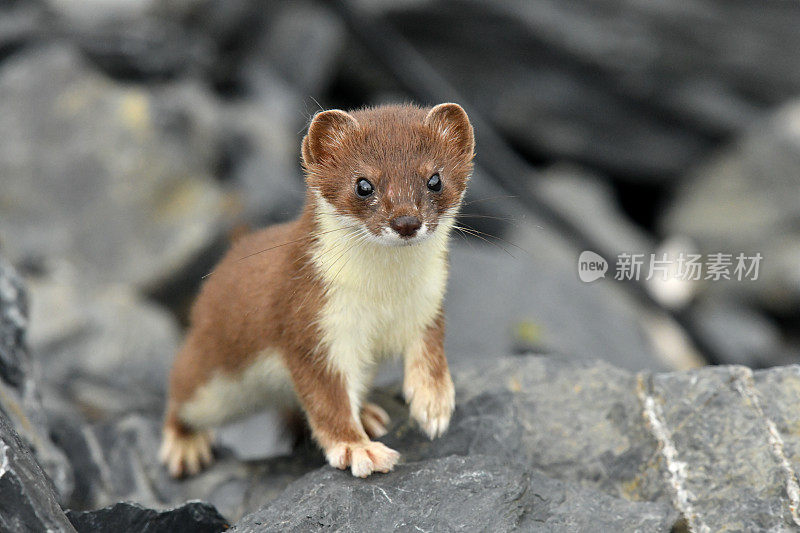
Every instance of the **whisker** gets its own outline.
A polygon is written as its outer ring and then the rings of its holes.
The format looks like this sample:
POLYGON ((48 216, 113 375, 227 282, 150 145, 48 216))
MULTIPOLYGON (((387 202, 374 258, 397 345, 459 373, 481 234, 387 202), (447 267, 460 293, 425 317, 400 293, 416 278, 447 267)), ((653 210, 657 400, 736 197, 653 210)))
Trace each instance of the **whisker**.
MULTIPOLYGON (((330 256, 339 252, 344 253, 342 249, 346 247, 351 242, 344 238, 340 238, 331 248, 324 251, 316 257, 317 261, 324 260, 330 256)), ((309 256, 299 270, 304 270, 309 268, 313 268, 313 263, 315 259, 309 256)), ((292 293, 288 299, 293 300, 299 290, 298 286, 292 293)), ((295 277, 292 279, 299 279, 299 277, 295 277)))
POLYGON ((501 249, 510 256, 515 259, 517 258, 504 247, 496 243, 491 241, 470 229, 459 226, 453 226, 457 230, 468 234, 480 239, 487 243, 497 247, 501 249))
MULTIPOLYGON (((296 243, 314 239, 322 235, 354 228, 358 226, 358 224, 353 224, 353 225, 336 228, 330 230, 314 232, 304 237, 277 245, 249 254, 238 259, 240 261, 254 256, 263 253, 285 246, 296 243)), ((200 277, 201 279, 205 279, 213 275, 216 269, 200 277)))
POLYGON ((479 218, 492 219, 510 222, 514 222, 514 219, 507 217, 501 217, 489 215, 476 214, 464 213, 458 213, 454 215, 441 215, 440 218, 479 218))
POLYGON ((326 270, 322 276, 326 276, 341 259, 351 250, 356 246, 361 243, 365 235, 364 229, 355 236, 354 243, 341 253, 336 259, 326 270))
POLYGON ((518 221, 512 218, 508 217, 501 217, 489 215, 476 214, 464 213, 458 213, 453 215, 449 215, 445 214, 440 216, 440 218, 445 219, 449 219, 456 220, 468 218, 481 219, 488 219, 501 221, 511 225, 518 228, 521 227, 518 221))
POLYGON ((499 195, 495 196, 478 199, 472 200, 468 202, 464 202, 462 205, 466 206, 482 202, 495 200, 500 199, 512 199, 518 197, 515 195, 499 195))
MULTIPOLYGON (((459 230, 456 234, 472 249, 474 249, 473 243, 466 237, 466 234, 459 230)), ((460 228, 453 228, 458 230, 460 228)))
MULTIPOLYGON (((335 261, 322 273, 322 278, 326 277, 333 268, 343 257, 347 256, 348 252, 363 242, 366 238, 366 230, 360 228, 358 232, 356 232, 354 241, 351 245, 348 241, 341 241, 350 245, 336 257, 335 261)), ((340 268, 328 284, 328 288, 332 285, 345 266, 352 257, 352 255, 347 258, 340 268)), ((309 292, 297 308, 302 309, 308 300, 312 292, 309 292)))
POLYGON ((238 259, 240 261, 259 254, 284 246, 295 243, 300 242, 307 240, 313 239, 319 236, 334 232, 353 228, 359 225, 351 225, 320 232, 312 233, 302 238, 287 242, 264 249, 247 255, 238 259))
POLYGON ((468 229, 474 232, 487 237, 496 239, 509 245, 514 247, 523 252, 529 255, 531 253, 527 250, 514 243, 496 235, 490 234, 476 229, 469 226, 462 226, 460 227, 468 229))
MULTIPOLYGON (((334 276, 331 281, 331 283, 335 282, 338 277, 348 263, 352 258, 355 255, 353 254, 348 257, 334 276)), ((356 241, 353 247, 349 248, 348 252, 356 246, 359 246, 365 242, 368 237, 367 233, 365 231, 356 241)))

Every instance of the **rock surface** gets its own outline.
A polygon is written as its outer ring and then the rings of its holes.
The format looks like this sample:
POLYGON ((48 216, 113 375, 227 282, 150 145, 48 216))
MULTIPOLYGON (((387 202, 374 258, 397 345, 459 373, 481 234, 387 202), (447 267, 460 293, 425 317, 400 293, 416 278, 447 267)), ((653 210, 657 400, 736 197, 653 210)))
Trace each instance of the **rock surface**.
POLYGON ((668 505, 615 499, 592 490, 568 485, 527 471, 525 466, 493 457, 474 455, 469 457, 452 457, 399 466, 391 475, 378 475, 362 480, 332 469, 319 470, 298 480, 269 506, 242 519, 232 530, 237 532, 350 530, 359 531, 449 531, 488 530, 501 532, 521 530, 538 531, 566 530, 667 531, 678 518, 668 505))
POLYGON ((59 505, 54 488, 27 447, 22 441, 3 413, 0 413, 0 531, 23 532, 52 531, 65 532, 74 531, 59 505))
MULTIPOLYGON (((177 506, 187 500, 199 499, 214 505, 228 520, 234 520, 278 496, 288 484, 309 471, 320 467, 324 461, 316 447, 310 444, 293 455, 258 461, 242 461, 227 450, 217 449, 214 467, 185 480, 173 480, 157 459, 161 436, 161 412, 154 412, 146 414, 131 414, 115 420, 90 424, 66 416, 55 422, 52 432, 75 466, 77 491, 69 505, 74 509, 94 509, 110 505, 117 501, 133 501, 149 507, 158 508, 177 506)), ((256 433, 247 438, 259 438, 256 433)))
POLYGON ((468 509, 498 506, 510 512, 491 515, 499 527, 547 525, 564 529, 593 530, 585 515, 608 521, 608 525, 643 523, 642 530, 668 531, 677 518, 676 509, 697 532, 758 529, 789 530, 795 525, 796 473, 800 467, 800 439, 795 435, 800 420, 789 407, 800 402, 800 367, 793 366, 754 372, 739 366, 706 368, 688 372, 636 374, 601 362, 560 362, 544 356, 502 357, 469 369, 455 370, 458 406, 447 435, 430 442, 409 418, 396 388, 380 389, 373 398, 393 416, 389 435, 382 440, 403 454, 404 463, 395 473, 359 480, 322 464, 321 454, 309 442, 292 456, 243 463, 223 450, 212 469, 185 481, 170 480, 156 461, 159 419, 133 415, 116 422, 90 426, 68 436, 56 427, 61 442, 70 443, 77 470, 92 477, 78 483, 95 489, 91 502, 132 499, 154 507, 174 505, 186 499, 201 498, 214 504, 230 520, 245 515, 239 526, 245 529, 276 524, 287 528, 346 527, 347 523, 380 528, 394 523, 425 528, 434 510, 453 529, 458 529, 457 519, 472 520, 471 515, 452 512, 458 500, 468 509), (504 492, 510 486, 529 486, 530 490, 515 492, 517 500, 504 492), (456 497, 450 485, 462 475, 465 481, 456 497), (625 522, 614 522, 613 516, 625 516, 625 522), (483 470, 484 477, 464 474, 483 470))
POLYGON ((777 2, 766 6, 745 3, 734 5, 718 0, 708 2, 672 0, 654 8, 625 0, 598 6, 586 1, 519 0, 497 3, 474 0, 455 5, 437 2, 368 3, 370 9, 386 16, 426 55, 427 59, 519 145, 533 157, 567 158, 640 182, 672 178, 699 160, 715 139, 738 132, 764 113, 767 106, 782 102, 800 92, 800 76, 788 66, 798 62, 798 36, 794 29, 800 21, 800 10, 796 5, 777 2))
POLYGON ((796 266, 800 260, 800 234, 797 229, 798 199, 800 195, 800 181, 797 170, 800 165, 800 102, 795 100, 778 109, 769 118, 754 124, 728 147, 690 171, 661 221, 661 229, 667 235, 686 235, 695 240, 703 253, 762 254, 757 281, 716 281, 710 284, 709 290, 742 295, 776 312, 787 314, 794 313, 800 300, 800 274, 796 266))
MULTIPOLYGON (((347 108, 409 97, 336 13, 342 3, 235 0, 0 0, 0 247, 32 279, 30 319, 24 290, 12 270, 0 261, 0 530, 72 530, 62 508, 80 530, 180 529, 221 529, 241 518, 239 529, 392 529, 789 531, 800 527, 800 415, 800 366, 753 372, 737 365, 664 373, 702 363, 675 319, 641 304, 615 283, 581 283, 577 278, 575 245, 501 190, 482 170, 482 148, 462 222, 499 237, 494 248, 477 238, 453 248, 447 347, 459 396, 449 433, 430 442, 409 419, 394 374, 387 373, 372 397, 394 420, 384 441, 402 452, 404 460, 395 473, 359 480, 328 467, 313 442, 303 440, 291 454, 261 459, 281 428, 267 416, 221 431, 214 467, 189 480, 171 480, 157 461, 166 374, 189 299, 235 228, 286 220, 296 214, 304 196, 298 146, 311 115, 322 106, 347 108)), ((735 3, 719 0, 610 1, 538 0, 435 2, 430 0, 350 1, 390 20, 465 97, 470 112, 481 112, 534 170, 516 177, 609 251, 759 251, 765 256, 759 283, 696 283, 676 299, 699 338, 725 354, 719 361, 764 365, 797 360, 800 245, 797 221, 800 107, 789 100, 800 93, 800 3, 735 3)))
MULTIPOLYGON (((681 511, 692 531, 711 531, 738 530, 742 531, 787 530, 800 526, 797 508, 800 498, 797 486, 797 464, 792 464, 783 449, 784 440, 796 441, 794 433, 781 434, 774 422, 766 414, 763 407, 766 398, 773 394, 769 391, 759 391, 752 371, 744 367, 731 366, 705 369, 700 372, 655 375, 645 383, 641 392, 645 415, 657 440, 664 460, 665 478, 669 485, 674 506, 681 511)), ((787 373, 796 373, 796 369, 786 369, 787 373)))
POLYGON ((532 234, 530 239, 513 238, 526 252, 505 245, 513 256, 484 245, 464 246, 455 241, 450 254, 450 278, 446 308, 448 328, 446 347, 453 365, 484 359, 486 354, 495 351, 492 346, 502 346, 504 351, 516 350, 540 353, 556 353, 573 360, 603 358, 618 366, 636 370, 647 368, 669 369, 667 362, 660 359, 650 343, 632 303, 612 296, 618 294, 618 288, 610 284, 584 285, 577 278, 577 253, 563 253, 540 234, 532 234))
POLYGON ((49 406, 66 401, 90 420, 101 420, 142 410, 157 411, 162 407, 172 358, 179 344, 181 334, 173 316, 162 308, 142 298, 128 287, 115 285, 86 287, 64 275, 31 280, 30 284, 31 308, 30 347, 41 363, 45 400, 49 406))
POLYGON ((226 216, 226 197, 210 176, 215 150, 201 96, 189 89, 166 88, 158 93, 140 87, 119 85, 97 73, 70 47, 49 46, 29 49, 4 62, 0 71, 0 168, 4 183, 0 193, 0 233, 9 259, 53 262, 68 261, 86 280, 125 282, 146 289, 154 289, 202 251, 218 236, 226 216))
POLYGON ((215 533, 227 530, 230 526, 214 507, 201 502, 189 502, 177 508, 160 511, 145 508, 137 504, 121 503, 99 510, 81 512, 67 511, 68 519, 79 533, 117 533, 121 532, 164 533, 215 533))
POLYGON ((301 137, 295 133, 302 130, 308 118, 305 114, 296 112, 299 102, 287 84, 268 68, 261 68, 259 72, 259 98, 255 102, 232 103, 223 109, 223 124, 231 161, 236 162, 225 170, 225 178, 241 192, 242 214, 245 221, 256 227, 292 219, 300 212, 305 196, 305 188, 299 165, 299 145, 301 137))
POLYGON ((342 22, 331 9, 324 4, 305 0, 277 6, 259 40, 252 49, 251 55, 244 60, 242 67, 242 77, 248 81, 252 90, 259 91, 260 87, 258 76, 265 69, 274 69, 302 95, 318 99, 330 81, 345 39, 345 29, 342 22))
POLYGON ((53 444, 50 437, 47 416, 41 403, 38 367, 31 358, 25 341, 28 323, 28 298, 21 280, 14 269, 0 256, 0 414, 8 418, 7 423, 17 430, 27 446, 33 449, 37 458, 54 483, 61 501, 68 501, 73 489, 73 470, 63 452, 53 444))
POLYGON ((763 368, 783 363, 781 334, 777 326, 753 306, 741 301, 727 301, 707 296, 690 310, 690 316, 698 332, 707 343, 713 344, 724 358, 721 363, 742 365, 752 368, 763 368))

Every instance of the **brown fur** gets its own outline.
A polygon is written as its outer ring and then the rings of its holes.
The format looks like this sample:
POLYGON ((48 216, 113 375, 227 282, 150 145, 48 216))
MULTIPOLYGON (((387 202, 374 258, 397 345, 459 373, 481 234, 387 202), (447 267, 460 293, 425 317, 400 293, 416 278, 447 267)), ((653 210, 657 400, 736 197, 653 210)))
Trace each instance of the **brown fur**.
MULTIPOLYGON (((191 312, 191 326, 184 344, 174 361, 164 432, 182 438, 204 428, 192 428, 180 416, 180 409, 201 387, 218 374, 237 376, 251 365, 258 353, 267 348, 276 349, 282 357, 315 439, 327 453, 343 445, 353 444, 344 453, 342 465, 346 466, 364 451, 378 465, 382 449, 364 447, 370 442, 361 421, 353 419, 344 378, 326 363, 316 319, 325 299, 325 287, 309 253, 318 235, 315 192, 334 206, 337 212, 358 219, 372 233, 378 236, 391 218, 413 214, 434 229, 445 211, 459 205, 472 167, 473 135, 466 114, 456 104, 443 104, 432 111, 411 106, 388 106, 352 112, 328 111, 316 115, 301 146, 309 191, 304 209, 298 220, 264 229, 238 240, 205 282, 191 312), (365 200, 355 195, 355 181, 362 176, 373 184, 377 193, 365 200), (437 194, 427 190, 427 181, 435 171, 441 174, 444 188, 437 194)), ((425 381, 442 398, 451 393, 452 387, 443 348, 444 322, 441 314, 430 326, 416 357, 407 360, 407 374, 425 381)), ((373 427, 380 429, 381 414, 366 406, 373 427)), ((185 466, 179 458, 170 465, 174 475, 183 474, 185 466)), ((375 465, 374 470, 389 470, 395 462, 387 460, 383 467, 375 465)))

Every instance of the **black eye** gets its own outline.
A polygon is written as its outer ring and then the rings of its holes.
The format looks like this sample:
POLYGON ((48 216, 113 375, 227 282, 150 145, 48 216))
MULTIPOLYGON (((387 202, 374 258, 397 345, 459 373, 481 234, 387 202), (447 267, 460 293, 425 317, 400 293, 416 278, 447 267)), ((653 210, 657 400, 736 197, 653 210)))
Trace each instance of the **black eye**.
POLYGON ((438 173, 434 173, 429 179, 427 183, 427 187, 434 192, 440 192, 442 188, 442 183, 440 177, 438 173))
POLYGON ((374 188, 372 184, 368 180, 364 178, 360 178, 356 183, 356 194, 361 198, 365 198, 369 196, 374 192, 374 188))

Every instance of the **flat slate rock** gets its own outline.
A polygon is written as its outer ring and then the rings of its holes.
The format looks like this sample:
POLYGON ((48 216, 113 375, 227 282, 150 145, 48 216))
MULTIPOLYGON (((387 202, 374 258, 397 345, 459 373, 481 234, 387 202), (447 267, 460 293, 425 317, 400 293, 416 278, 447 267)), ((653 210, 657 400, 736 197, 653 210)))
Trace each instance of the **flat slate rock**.
POLYGON ((239 530, 332 528, 413 530, 439 524, 442 529, 481 528, 482 519, 494 529, 531 528, 541 525, 563 530, 592 529, 592 524, 619 530, 615 522, 581 522, 590 513, 602 518, 606 509, 639 520, 662 519, 641 524, 640 531, 668 530, 675 516, 664 509, 681 514, 695 531, 791 530, 800 524, 795 514, 800 498, 796 473, 800 467, 800 414, 790 407, 800 403, 800 365, 753 373, 742 366, 709 367, 689 372, 636 374, 601 362, 566 363, 546 357, 524 356, 487 359, 482 366, 454 370, 458 403, 448 434, 431 442, 410 419, 396 387, 381 387, 372 397, 393 417, 389 434, 381 440, 401 453, 404 461, 394 473, 361 480, 323 464, 321 453, 310 442, 304 451, 263 461, 242 462, 223 452, 209 471, 183 481, 170 480, 156 460, 159 419, 132 415, 114 422, 60 433, 72 459, 85 457, 75 470, 92 474, 79 482, 94 491, 83 506, 129 498, 157 508, 196 498, 211 502, 232 520, 245 516, 239 530), (89 454, 88 440, 95 443, 101 455, 89 454), (516 492, 510 488, 530 485, 530 491, 516 492), (484 477, 467 476, 465 472, 483 472, 484 477), (464 477, 464 485, 446 485, 464 477))
POLYGON ((468 457, 451 457, 399 466, 393 474, 372 476, 366 480, 355 478, 348 473, 326 468, 307 475, 290 486, 284 494, 267 507, 243 518, 233 530, 238 532, 342 530, 347 531, 512 531, 517 530, 550 531, 554 528, 575 531, 668 531, 678 516, 668 505, 616 499, 589 489, 572 486, 526 470, 523 466, 494 457, 476 455, 468 457))
MULTIPOLYGON (((795 462, 788 459, 784 437, 790 438, 796 450, 795 427, 787 427, 785 416, 778 425, 770 416, 792 410, 797 401, 797 383, 788 384, 775 379, 775 375, 762 374, 762 388, 756 386, 753 372, 745 366, 708 367, 693 372, 658 374, 645 381, 640 393, 649 428, 659 443, 664 477, 672 496, 673 504, 685 517, 692 531, 791 531, 800 526, 800 518, 797 513, 800 500, 795 462), (775 400, 787 398, 794 391, 794 401, 776 408, 775 400), (776 383, 774 393, 771 387, 764 387, 770 382, 776 383)), ((797 375, 797 369, 790 367, 777 372, 797 375)))
POLYGON ((551 477, 572 482, 604 492, 615 497, 649 501, 670 501, 658 465, 658 445, 645 426, 640 403, 636 393, 638 379, 636 375, 603 362, 566 363, 543 357, 500 357, 474 369, 453 372, 457 390, 457 407, 448 433, 431 442, 409 418, 404 406, 395 407, 382 400, 397 424, 383 441, 412 461, 455 454, 460 455, 484 454, 498 456, 511 461, 521 461, 551 477))
POLYGON ((230 526, 212 505, 201 502, 189 502, 179 507, 161 511, 145 508, 137 504, 123 502, 98 510, 81 512, 67 511, 67 516, 72 524, 79 533, 115 533, 126 532, 149 533, 215 533, 227 530, 230 526))

